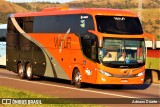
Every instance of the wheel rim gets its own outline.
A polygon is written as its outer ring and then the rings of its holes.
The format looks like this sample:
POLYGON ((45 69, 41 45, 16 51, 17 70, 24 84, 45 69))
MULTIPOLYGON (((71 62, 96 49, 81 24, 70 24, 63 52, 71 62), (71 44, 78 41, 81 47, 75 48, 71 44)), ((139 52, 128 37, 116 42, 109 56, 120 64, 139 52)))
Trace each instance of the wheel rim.
POLYGON ((27 77, 31 77, 32 73, 32 71, 31 67, 28 67, 27 70, 27 77))
POLYGON ((81 81, 81 74, 78 72, 75 76, 75 81, 76 83, 80 83, 81 81))
POLYGON ((21 76, 22 76, 24 71, 23 72, 23 68, 20 64, 19 70, 20 71, 18 71, 21 76))

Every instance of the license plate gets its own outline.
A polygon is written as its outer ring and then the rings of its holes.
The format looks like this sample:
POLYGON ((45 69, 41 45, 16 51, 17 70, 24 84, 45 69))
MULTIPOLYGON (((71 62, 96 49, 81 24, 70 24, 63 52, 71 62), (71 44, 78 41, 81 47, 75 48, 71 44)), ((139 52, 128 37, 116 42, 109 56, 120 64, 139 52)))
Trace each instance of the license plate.
POLYGON ((121 82, 125 83, 129 81, 125 79, 126 80, 121 80, 121 82))

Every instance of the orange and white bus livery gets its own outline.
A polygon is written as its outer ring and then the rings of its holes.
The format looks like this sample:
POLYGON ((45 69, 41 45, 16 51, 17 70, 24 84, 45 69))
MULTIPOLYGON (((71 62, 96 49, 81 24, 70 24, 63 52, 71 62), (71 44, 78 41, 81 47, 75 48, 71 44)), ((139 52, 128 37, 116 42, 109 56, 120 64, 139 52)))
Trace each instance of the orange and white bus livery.
MULTIPOLYGON (((53 9, 49 8, 39 12, 21 13, 11 14, 8 19, 7 40, 7 52, 6 56, 7 64, 7 69, 15 72, 19 74, 20 78, 32 79, 34 75, 38 76, 42 76, 70 80, 74 83, 76 87, 82 87, 83 83, 100 84, 109 84, 117 87, 121 87, 128 84, 144 84, 145 68, 145 45, 144 38, 148 36, 147 34, 143 32, 140 21, 136 14, 128 11, 113 9, 104 9, 106 8, 99 9, 95 8, 85 9, 53 9)), ((151 39, 155 37, 150 36, 151 39)))

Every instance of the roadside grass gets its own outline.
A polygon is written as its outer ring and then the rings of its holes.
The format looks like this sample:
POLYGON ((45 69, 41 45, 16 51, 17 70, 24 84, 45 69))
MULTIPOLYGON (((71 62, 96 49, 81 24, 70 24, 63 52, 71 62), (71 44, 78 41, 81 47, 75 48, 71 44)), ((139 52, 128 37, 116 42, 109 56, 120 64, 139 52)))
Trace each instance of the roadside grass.
MULTIPOLYGON (((52 104, 19 104, 21 105, 17 104, 0 104, 0 107, 21 107, 19 106, 24 107, 36 107, 34 106, 43 107, 99 107, 99 105, 87 104, 74 104, 77 102, 64 100, 63 99, 59 99, 56 97, 52 97, 45 95, 38 94, 31 92, 27 91, 23 91, 15 89, 2 86, 0 86, 0 99, 2 98, 6 99, 7 98, 22 98, 27 99, 27 98, 31 99, 32 98, 36 100, 36 98, 38 99, 42 99, 42 101, 44 97, 44 99, 46 98, 50 99, 51 98, 53 99, 51 100, 55 102, 52 104)), ((46 101, 48 99, 44 100, 46 101)), ((78 101, 77 103, 79 103, 78 101)))
POLYGON ((146 61, 146 69, 149 69, 160 70, 160 58, 147 58, 146 61))

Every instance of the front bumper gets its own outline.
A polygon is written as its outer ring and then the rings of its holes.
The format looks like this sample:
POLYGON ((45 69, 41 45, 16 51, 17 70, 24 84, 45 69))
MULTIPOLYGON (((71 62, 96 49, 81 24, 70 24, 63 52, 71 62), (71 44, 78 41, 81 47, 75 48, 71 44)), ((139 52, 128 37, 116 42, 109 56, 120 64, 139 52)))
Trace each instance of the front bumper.
POLYGON ((126 85, 133 84, 138 84, 136 85, 141 84, 145 83, 144 82, 144 75, 137 77, 135 77, 137 76, 128 78, 124 77, 126 78, 117 77, 111 76, 113 77, 108 77, 104 75, 100 74, 99 75, 97 79, 97 82, 95 83, 100 84, 121 84, 125 85, 126 83, 126 85))

